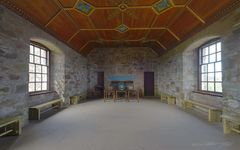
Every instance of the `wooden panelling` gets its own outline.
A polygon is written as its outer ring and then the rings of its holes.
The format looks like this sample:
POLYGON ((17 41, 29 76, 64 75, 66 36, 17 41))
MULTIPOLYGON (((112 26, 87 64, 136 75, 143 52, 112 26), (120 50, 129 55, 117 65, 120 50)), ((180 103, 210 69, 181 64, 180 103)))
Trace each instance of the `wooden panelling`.
POLYGON ((147 31, 148 30, 130 30, 124 33, 121 33, 115 30, 102 30, 97 32, 99 33, 101 38, 104 40, 138 40, 142 39, 145 35, 147 31))
POLYGON ((179 38, 180 36, 180 39, 187 35, 190 32, 195 28, 202 24, 197 17, 196 17, 190 12, 186 9, 185 9, 183 13, 176 19, 174 23, 170 28, 170 30, 174 32, 179 38))
POLYGON ((171 8, 163 13, 157 17, 156 21, 153 26, 154 27, 167 27, 170 22, 185 8, 177 7, 175 8, 171 8))
POLYGON ((166 30, 164 34, 158 39, 156 39, 168 49, 169 49, 174 45, 172 44, 178 43, 178 41, 170 32, 166 30))
POLYGON ((80 31, 73 37, 69 43, 72 45, 73 45, 73 47, 77 49, 81 49, 86 43, 87 45, 87 42, 96 40, 98 39, 95 31, 83 30, 81 31, 80 31))
POLYGON ((78 12, 77 10, 73 9, 69 10, 68 11, 68 12, 73 19, 79 27, 79 28, 84 29, 92 29, 92 26, 90 22, 88 17, 87 16, 83 14, 78 12))
POLYGON ((164 54, 162 53, 166 52, 162 46, 157 43, 157 41, 147 41, 149 42, 145 42, 143 45, 143 46, 152 48, 154 52, 155 51, 158 55, 164 54))
MULTIPOLYGON (((172 0, 175 5, 185 5, 189 0, 172 0)), ((194 1, 194 0, 193 0, 194 1)), ((196 0, 195 1, 196 1, 196 0)))
POLYGON ((151 24, 153 20, 156 15, 154 11, 150 8, 138 8, 134 9, 128 9, 125 11, 124 12, 123 21, 128 27, 133 28, 146 28, 150 27, 151 24))
POLYGON ((212 15, 217 11, 218 11, 225 6, 231 2, 235 1, 233 0, 223 0, 219 1, 213 0, 208 0, 194 1, 194 0, 190 3, 189 7, 197 14, 204 19, 206 19, 212 15))
POLYGON ((158 40, 161 36, 166 30, 164 29, 154 29, 150 30, 150 31, 147 37, 147 38, 151 40, 158 40))
POLYGON ((84 0, 87 2, 91 4, 96 7, 113 6, 117 6, 121 4, 122 0, 84 0))
POLYGON ((70 8, 74 7, 74 6, 78 0, 58 0, 64 8, 70 8))
POLYGON ((104 46, 100 43, 96 42, 90 42, 84 46, 79 52, 84 56, 86 56, 90 53, 92 49, 96 48, 100 48, 104 46))
POLYGON ((156 12, 152 5, 162 0, 6 0, 2 1, 0 0, 3 5, 13 10, 21 16, 27 19, 53 35, 70 46, 76 49, 81 54, 86 55, 95 47, 129 46, 150 47, 155 50, 155 53, 162 54, 188 38, 208 25, 240 6, 240 0, 168 0, 172 5, 167 6, 160 5, 166 3, 160 3, 158 6, 159 11, 156 12), (122 29, 123 33, 117 31, 117 29, 122 29), (85 4, 79 3, 80 1, 85 4), (78 6, 79 10, 75 7, 78 6))
POLYGON ((47 26, 47 29, 54 33, 57 36, 62 39, 66 41, 77 31, 77 29, 74 24, 66 13, 65 11, 61 11, 47 26))
POLYGON ((37 0, 33 2, 32 0, 10 0, 15 7, 20 8, 21 8, 23 12, 32 17, 35 21, 41 25, 43 25, 47 24, 49 20, 57 14, 60 10, 60 9, 56 4, 54 1, 46 0, 37 0))
POLYGON ((121 11, 118 9, 98 9, 96 10, 92 13, 90 17, 92 21, 96 28, 101 29, 113 29, 119 26, 122 22, 122 18, 121 11))
POLYGON ((159 1, 160 0, 124 0, 124 3, 130 6, 151 6, 155 3, 159 1))

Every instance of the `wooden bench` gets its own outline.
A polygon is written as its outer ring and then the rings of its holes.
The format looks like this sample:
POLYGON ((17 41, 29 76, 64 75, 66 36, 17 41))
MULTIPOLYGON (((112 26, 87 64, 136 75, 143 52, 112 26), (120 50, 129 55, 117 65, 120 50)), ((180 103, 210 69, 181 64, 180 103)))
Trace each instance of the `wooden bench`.
POLYGON ((163 93, 161 93, 160 96, 160 100, 164 102, 164 101, 168 101, 166 102, 170 105, 175 105, 176 103, 176 97, 174 96, 163 93))
POLYGON ((240 134, 240 119, 237 119, 233 117, 226 115, 222 115, 223 123, 223 130, 224 134, 230 134, 231 132, 235 132, 240 134))
POLYGON ((71 105, 75 105, 78 104, 78 98, 79 100, 78 96, 71 96, 70 99, 70 103, 71 105))
POLYGON ((0 120, 0 137, 6 136, 10 136, 21 135, 22 130, 21 125, 21 119, 18 115, 18 117, 9 118, 0 120))
POLYGON ((61 108, 62 104, 62 99, 59 99, 51 101, 45 103, 30 107, 29 110, 29 120, 40 120, 40 114, 44 113, 48 111, 53 108, 61 108), (49 107, 50 105, 50 108, 45 108, 48 107, 49 107))
POLYGON ((222 109, 217 108, 215 107, 200 103, 201 102, 198 102, 190 100, 184 100, 182 104, 183 109, 187 109, 188 108, 193 109, 194 107, 196 108, 198 107, 203 108, 208 110, 208 121, 211 122, 221 122, 221 119, 222 109))

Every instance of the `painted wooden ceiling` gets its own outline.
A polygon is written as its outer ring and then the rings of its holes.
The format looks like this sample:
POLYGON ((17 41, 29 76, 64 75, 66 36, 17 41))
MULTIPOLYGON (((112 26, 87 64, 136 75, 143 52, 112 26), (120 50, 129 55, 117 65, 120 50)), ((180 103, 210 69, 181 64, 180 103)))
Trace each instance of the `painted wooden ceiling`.
POLYGON ((11 9, 53 35, 77 51, 81 54, 86 56, 93 48, 102 47, 119 47, 123 46, 132 47, 150 47, 157 53, 160 55, 171 49, 197 32, 228 13, 240 4, 239 0, 2 0, 3 5, 11 9))

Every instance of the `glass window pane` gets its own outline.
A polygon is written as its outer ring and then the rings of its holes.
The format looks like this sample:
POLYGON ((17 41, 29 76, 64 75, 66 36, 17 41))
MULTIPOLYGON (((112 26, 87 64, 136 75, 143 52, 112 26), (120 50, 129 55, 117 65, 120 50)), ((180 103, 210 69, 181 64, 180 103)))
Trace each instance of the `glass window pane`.
POLYGON ((31 92, 35 91, 35 84, 33 83, 29 83, 29 92, 31 92))
POLYGON ((202 74, 202 81, 207 81, 207 74, 202 74))
POLYGON ((38 56, 40 56, 40 49, 38 47, 34 47, 35 53, 34 54, 38 56))
POLYGON ((42 66, 42 73, 47 73, 47 67, 46 66, 42 66))
POLYGON ((222 72, 219 72, 215 74, 216 81, 220 81, 221 83, 222 79, 222 72))
POLYGON ((41 83, 36 83, 36 91, 41 91, 41 83))
POLYGON ((206 73, 207 71, 207 65, 202 65, 202 73, 206 73))
POLYGON ((208 73, 208 81, 214 81, 214 73, 208 73))
POLYGON ((208 60, 208 56, 204 56, 203 59, 203 64, 205 64, 209 62, 208 60))
POLYGON ((35 74, 31 73, 29 75, 29 82, 35 82, 35 74))
POLYGON ((210 62, 215 62, 216 60, 216 54, 212 54, 211 56, 210 54, 210 62))
POLYGON ((35 62, 36 64, 40 64, 40 57, 36 56, 35 57, 35 62))
POLYGON ((34 50, 32 45, 30 45, 30 54, 34 54, 34 50))
POLYGON ((221 50, 221 42, 218 42, 217 45, 217 52, 220 52, 221 50))
POLYGON ((217 83, 215 84, 216 86, 216 92, 222 92, 222 83, 217 83))
POLYGON ((210 82, 208 84, 208 91, 210 91, 214 92, 214 83, 210 82))
POLYGON ((43 82, 47 82, 47 75, 43 74, 42 75, 42 80, 43 82))
POLYGON ((208 47, 204 48, 203 47, 202 53, 203 51, 203 56, 208 55, 208 47))
POLYGON ((202 82, 202 90, 207 91, 207 83, 206 82, 202 82))
POLYGON ((210 51, 209 49, 210 52, 208 53, 210 54, 216 53, 216 45, 214 44, 209 47, 210 51))
POLYGON ((47 83, 42 83, 42 90, 47 90, 47 83))
POLYGON ((208 72, 214 72, 214 64, 208 64, 208 72))
POLYGON ((33 64, 29 64, 29 72, 35 72, 35 65, 33 64))
POLYGON ((36 82, 41 82, 41 74, 36 74, 36 82))
POLYGON ((46 65, 46 59, 45 58, 41 58, 41 63, 42 65, 46 65))
POLYGON ((41 73, 41 65, 36 65, 36 73, 41 73))
POLYGON ((221 53, 217 53, 217 61, 221 61, 221 53))
POLYGON ((47 58, 46 57, 46 51, 45 50, 41 50, 41 57, 47 58))
POLYGON ((222 71, 222 63, 220 62, 216 63, 215 64, 215 71, 222 71))
POLYGON ((30 63, 34 63, 34 58, 33 60, 34 56, 32 55, 29 56, 29 61, 30 63))

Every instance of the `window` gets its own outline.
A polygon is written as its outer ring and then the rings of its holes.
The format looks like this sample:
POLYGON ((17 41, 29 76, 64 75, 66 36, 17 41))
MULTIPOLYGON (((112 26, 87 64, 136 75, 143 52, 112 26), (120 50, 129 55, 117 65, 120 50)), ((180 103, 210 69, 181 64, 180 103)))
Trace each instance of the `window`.
POLYGON ((200 81, 199 85, 199 89, 202 91, 217 93, 222 93, 222 69, 221 44, 220 40, 219 40, 203 45, 199 50, 199 73, 199 81, 200 81))
POLYGON ((49 90, 49 50, 43 47, 36 44, 30 44, 30 48, 29 63, 29 92, 40 92, 49 90))

